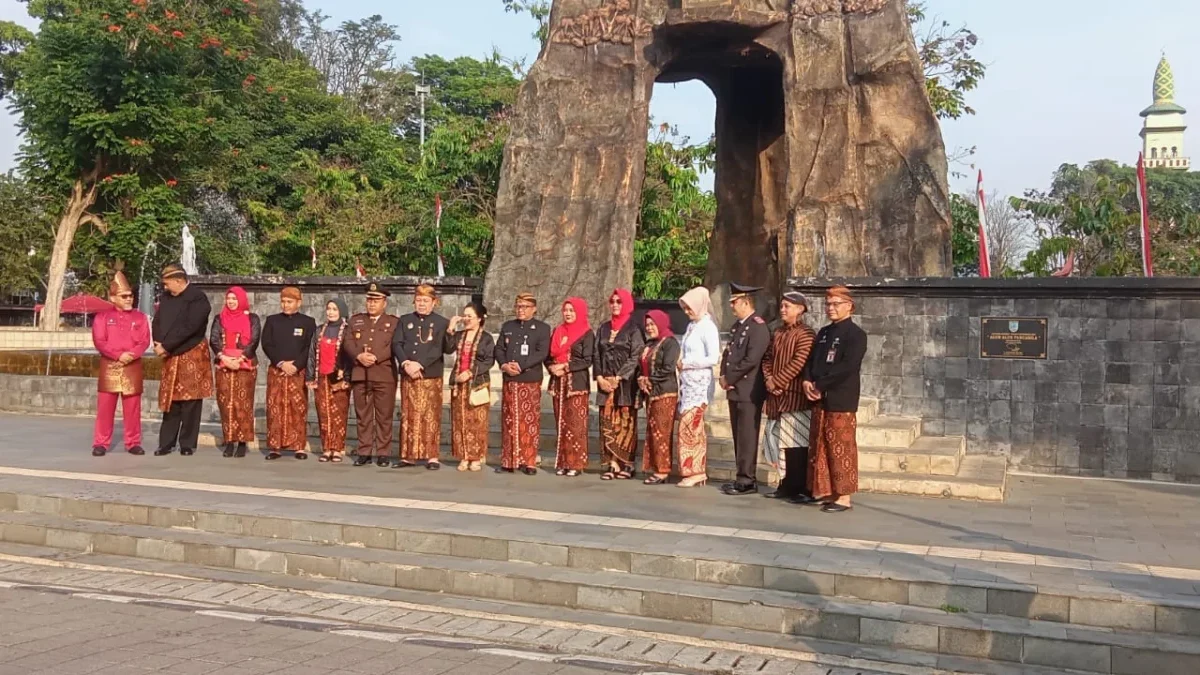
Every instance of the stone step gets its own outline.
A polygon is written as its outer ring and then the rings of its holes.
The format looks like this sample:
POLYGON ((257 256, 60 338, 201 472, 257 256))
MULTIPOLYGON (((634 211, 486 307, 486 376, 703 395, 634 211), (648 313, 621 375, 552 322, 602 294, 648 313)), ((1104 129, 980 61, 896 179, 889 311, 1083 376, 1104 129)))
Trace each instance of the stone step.
POLYGON ((458 556, 351 546, 328 541, 319 531, 312 541, 271 538, 269 525, 260 535, 240 535, 142 525, 115 524, 19 512, 0 513, 0 537, 3 541, 235 569, 341 580, 383 587, 447 592, 452 595, 574 609, 579 608, 709 626, 719 626, 956 656, 983 657, 998 661, 1077 670, 1090 673, 1196 672, 1200 667, 1200 639, 1123 630, 1075 626, 1005 616, 947 612, 940 609, 849 599, 835 599, 813 594, 727 585, 728 570, 712 570, 711 581, 665 580, 624 569, 624 559, 605 551, 586 568, 489 559, 484 541, 459 539, 468 548, 458 556))
POLYGON ((873 418, 870 423, 861 425, 857 435, 859 444, 868 447, 908 449, 921 435, 922 422, 920 418, 889 415, 880 415, 873 418))
POLYGON ((905 449, 872 447, 864 445, 859 445, 859 471, 874 473, 892 473, 943 476, 958 476, 961 461, 965 454, 965 437, 931 437, 921 436, 916 439, 912 445, 905 449))
POLYGON ((859 489, 868 492, 989 501, 1004 501, 1007 463, 1004 457, 971 455, 962 458, 957 476, 936 475, 916 475, 908 473, 859 472, 859 489))

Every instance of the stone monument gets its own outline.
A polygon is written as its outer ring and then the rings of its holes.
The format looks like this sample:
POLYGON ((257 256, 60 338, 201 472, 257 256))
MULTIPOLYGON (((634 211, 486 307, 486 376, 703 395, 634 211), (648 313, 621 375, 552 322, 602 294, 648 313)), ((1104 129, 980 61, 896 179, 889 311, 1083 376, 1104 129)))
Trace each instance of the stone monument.
POLYGON ((496 315, 510 316, 513 295, 527 289, 542 298, 541 316, 553 314, 559 299, 579 294, 601 309, 611 287, 629 286, 633 276, 632 251, 640 205, 651 93, 655 82, 703 81, 716 95, 717 213, 706 277, 710 289, 730 280, 764 286, 772 303, 789 276, 948 276, 951 262, 946 155, 938 124, 926 96, 923 74, 902 0, 554 0, 548 42, 521 88, 505 155, 497 207, 495 253, 486 277, 485 299, 496 315))

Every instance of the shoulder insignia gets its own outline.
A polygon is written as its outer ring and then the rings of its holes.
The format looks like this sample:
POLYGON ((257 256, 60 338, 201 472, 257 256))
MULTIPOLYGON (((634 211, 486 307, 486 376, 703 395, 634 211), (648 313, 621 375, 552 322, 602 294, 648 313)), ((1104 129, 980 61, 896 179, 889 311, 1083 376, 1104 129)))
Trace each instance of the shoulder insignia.
POLYGON ((754 316, 754 322, 758 324, 765 324, 765 322, 761 316, 754 316))

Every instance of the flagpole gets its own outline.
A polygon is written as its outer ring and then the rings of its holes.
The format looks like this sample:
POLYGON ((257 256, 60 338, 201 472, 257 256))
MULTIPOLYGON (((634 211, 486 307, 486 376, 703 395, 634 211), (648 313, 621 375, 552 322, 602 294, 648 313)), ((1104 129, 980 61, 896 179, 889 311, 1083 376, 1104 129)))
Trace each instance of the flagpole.
POLYGON ((442 214, 442 203, 440 198, 440 194, 435 196, 435 239, 437 254, 438 274, 438 278, 446 276, 442 254, 442 248, 440 240, 440 225, 442 214))
POLYGON ((982 170, 978 174, 977 190, 978 210, 979 267, 980 278, 991 278, 990 259, 990 249, 987 237, 986 197, 984 191, 982 170))
POLYGON ((1143 153, 1139 153, 1137 168, 1137 194, 1139 205, 1141 247, 1142 251, 1143 271, 1145 277, 1154 277, 1153 271, 1151 241, 1150 224, 1148 206, 1148 197, 1146 171, 1143 153))

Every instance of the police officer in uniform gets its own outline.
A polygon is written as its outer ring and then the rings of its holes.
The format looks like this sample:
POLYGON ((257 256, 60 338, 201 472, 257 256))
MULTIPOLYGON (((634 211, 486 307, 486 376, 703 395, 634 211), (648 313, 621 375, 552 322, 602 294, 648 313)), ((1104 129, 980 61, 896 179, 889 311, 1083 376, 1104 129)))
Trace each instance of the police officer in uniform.
POLYGON ((762 317, 756 313, 753 295, 762 288, 730 283, 731 307, 737 319, 730 332, 730 337, 722 358, 719 383, 726 392, 734 442, 737 476, 735 482, 725 484, 721 490, 728 495, 757 494, 756 472, 758 459, 758 448, 762 411, 766 393, 761 364, 771 339, 770 331, 762 317))
POLYGON ((358 449, 354 466, 364 466, 374 460, 379 467, 390 465, 389 455, 393 432, 393 419, 396 405, 397 375, 392 346, 399 320, 396 316, 385 313, 390 292, 375 281, 366 287, 366 312, 351 316, 343 342, 343 350, 354 363, 351 373, 351 386, 358 431, 358 449))

